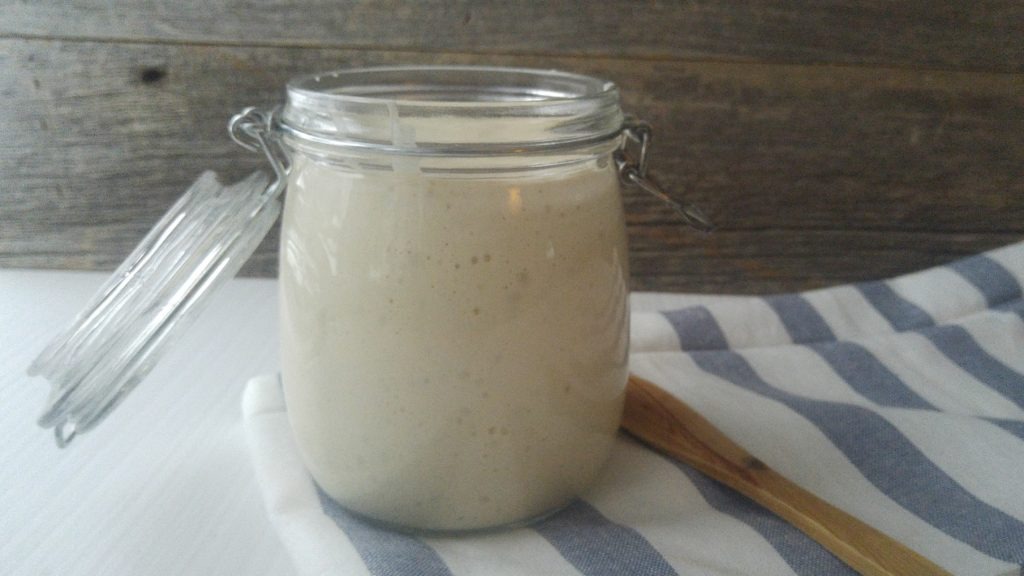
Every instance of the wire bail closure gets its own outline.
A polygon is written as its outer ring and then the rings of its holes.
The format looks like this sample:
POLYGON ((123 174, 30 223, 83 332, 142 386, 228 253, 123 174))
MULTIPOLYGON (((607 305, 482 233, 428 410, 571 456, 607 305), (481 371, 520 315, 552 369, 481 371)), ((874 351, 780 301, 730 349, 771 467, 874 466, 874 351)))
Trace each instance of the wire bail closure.
POLYGON ((229 134, 233 141, 248 150, 255 152, 262 152, 267 159, 275 173, 276 179, 273 186, 277 188, 286 182, 291 165, 289 156, 282 146, 279 138, 273 136, 276 122, 280 107, 276 107, 268 111, 261 110, 256 107, 247 107, 231 118, 228 125, 229 134))
POLYGON ((614 156, 621 180, 627 184, 632 184, 655 196, 681 216, 687 225, 701 232, 708 233, 714 230, 715 226, 705 214, 694 204, 675 200, 654 180, 648 175, 649 159, 649 150, 652 138, 652 128, 648 123, 632 118, 627 118, 623 128, 624 139, 622 147, 616 151, 614 156))
MULTIPOLYGON (((649 175, 649 151, 653 134, 651 125, 634 118, 627 118, 622 130, 623 144, 615 153, 614 157, 621 180, 626 184, 632 184, 653 195, 673 209, 689 227, 705 233, 713 231, 716 227, 698 206, 674 199, 649 175)), ((271 188, 282 190, 291 166, 289 156, 274 133, 280 106, 266 111, 253 107, 247 107, 231 118, 228 126, 230 137, 238 144, 248 150, 264 154, 275 173, 276 180, 271 188)))

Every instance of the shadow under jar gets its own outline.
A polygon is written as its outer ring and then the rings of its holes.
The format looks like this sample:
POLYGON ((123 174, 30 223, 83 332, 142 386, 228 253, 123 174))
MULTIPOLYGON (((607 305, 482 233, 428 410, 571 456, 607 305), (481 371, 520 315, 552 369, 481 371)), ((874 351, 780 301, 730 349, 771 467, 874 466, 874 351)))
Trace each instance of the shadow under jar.
POLYGON ((620 421, 627 375, 628 327, 628 256, 618 173, 612 153, 621 146, 623 121, 616 87, 607 81, 559 72, 467 67, 401 67, 352 70, 301 78, 288 85, 288 100, 275 123, 291 161, 280 251, 282 380, 297 445, 317 485, 348 510, 395 527, 424 531, 466 531, 525 522, 561 508, 593 481, 607 459, 620 421))

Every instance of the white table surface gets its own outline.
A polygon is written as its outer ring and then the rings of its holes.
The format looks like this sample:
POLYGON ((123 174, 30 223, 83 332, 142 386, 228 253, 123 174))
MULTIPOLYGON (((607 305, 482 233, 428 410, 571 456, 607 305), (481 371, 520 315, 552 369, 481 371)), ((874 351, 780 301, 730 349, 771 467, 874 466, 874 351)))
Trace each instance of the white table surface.
POLYGON ((234 280, 226 286, 192 329, 129 398, 96 429, 76 438, 66 450, 56 448, 51 431, 35 426, 49 389, 45 380, 25 377, 25 368, 46 343, 73 318, 103 280, 105 274, 0 270, 0 559, 0 575, 287 575, 296 573, 266 516, 247 452, 240 411, 241 392, 248 377, 277 370, 276 282, 269 280, 234 280))
MULTIPOLYGON (((40 378, 28 379, 24 370, 45 344, 71 321, 107 276, 102 273, 0 270, 0 458, 0 574, 7 575, 251 575, 289 576, 295 572, 265 513, 248 455, 240 412, 241 391, 249 377, 278 371, 275 280, 237 279, 229 282, 199 319, 143 383, 99 427, 75 439, 69 448, 60 451, 54 444, 52 432, 35 426, 48 392, 48 384, 40 378)), ((633 311, 656 309, 664 298, 657 294, 632 294, 633 311)), ((693 296, 693 303, 729 298, 693 296)))

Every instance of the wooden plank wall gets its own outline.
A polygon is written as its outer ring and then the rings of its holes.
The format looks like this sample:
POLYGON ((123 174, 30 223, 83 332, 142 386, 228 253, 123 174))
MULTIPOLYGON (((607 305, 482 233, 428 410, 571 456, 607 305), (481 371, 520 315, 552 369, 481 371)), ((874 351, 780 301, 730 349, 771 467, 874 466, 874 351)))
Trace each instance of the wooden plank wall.
MULTIPOLYGON (((228 0, 215 3, 83 0, 75 2, 0 0, 0 267, 113 268, 176 197, 206 167, 235 178, 256 167, 259 159, 232 144, 225 135, 225 120, 245 105, 279 102, 284 82, 295 74, 373 64, 414 63, 471 63, 559 68, 608 77, 621 85, 626 109, 654 123, 658 133, 653 169, 664 183, 702 205, 721 228, 708 238, 689 233, 656 201, 632 190, 625 191, 635 289, 747 293, 792 290, 898 274, 1022 239, 1024 223, 1024 3, 994 0, 874 2, 867 0, 764 2, 550 2, 527 0, 402 3, 388 0, 228 0)), ((276 232, 243 270, 248 275, 274 275, 276 232)))

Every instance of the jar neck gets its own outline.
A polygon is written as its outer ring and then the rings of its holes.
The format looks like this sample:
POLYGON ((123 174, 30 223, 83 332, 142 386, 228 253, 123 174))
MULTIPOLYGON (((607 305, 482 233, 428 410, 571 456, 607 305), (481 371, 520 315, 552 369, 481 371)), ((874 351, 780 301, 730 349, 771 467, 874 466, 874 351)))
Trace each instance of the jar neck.
POLYGON ((611 82, 563 72, 504 68, 450 67, 402 67, 357 69, 305 77, 289 82, 287 102, 278 115, 275 128, 290 147, 322 157, 371 154, 423 158, 457 157, 461 158, 577 155, 579 150, 613 148, 624 124, 617 89, 611 82))

